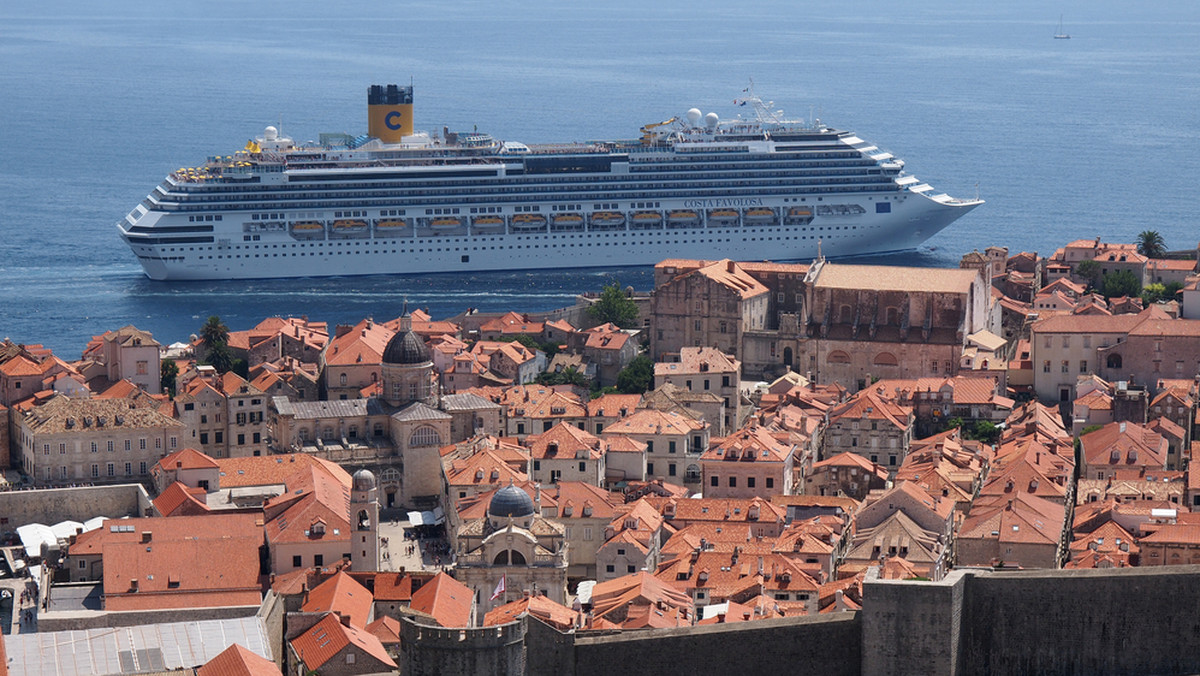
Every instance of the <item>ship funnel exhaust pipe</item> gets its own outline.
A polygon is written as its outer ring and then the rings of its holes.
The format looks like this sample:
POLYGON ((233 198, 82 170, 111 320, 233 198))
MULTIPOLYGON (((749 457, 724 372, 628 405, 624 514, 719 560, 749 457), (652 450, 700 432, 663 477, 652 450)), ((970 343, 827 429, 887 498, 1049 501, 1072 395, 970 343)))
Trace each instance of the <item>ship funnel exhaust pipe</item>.
POLYGON ((368 132, 370 136, 377 138, 386 143, 398 143, 406 136, 411 136, 414 132, 412 112, 413 92, 412 86, 390 85, 371 85, 368 90, 368 132))

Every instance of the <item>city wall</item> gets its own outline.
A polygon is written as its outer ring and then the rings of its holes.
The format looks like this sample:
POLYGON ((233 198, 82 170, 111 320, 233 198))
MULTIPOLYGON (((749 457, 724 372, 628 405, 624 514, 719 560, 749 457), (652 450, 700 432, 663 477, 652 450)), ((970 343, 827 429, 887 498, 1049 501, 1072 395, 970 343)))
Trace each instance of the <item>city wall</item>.
POLYGON ((0 532, 15 531, 17 527, 31 523, 39 523, 50 525, 66 520, 84 521, 99 516, 118 518, 126 516, 137 517, 147 515, 152 503, 144 487, 139 484, 120 484, 116 485, 6 491, 0 492, 0 514, 8 519, 8 523, 0 525, 0 532))
POLYGON ((519 674, 517 653, 523 653, 524 673, 587 676, 615 673, 640 674, 816 673, 851 676, 1013 674, 1157 674, 1162 676, 1200 674, 1200 565, 1107 570, 998 572, 960 568, 939 582, 866 580, 862 611, 646 632, 562 633, 530 617, 524 620, 523 651, 516 645, 516 628, 497 635, 494 628, 461 631, 420 628, 425 634, 441 632, 433 641, 415 641, 416 625, 404 621, 405 673, 519 674))
POLYGON ((979 570, 956 570, 939 583, 868 580, 863 590, 863 676, 938 674, 953 676, 972 674, 1200 674, 1200 620, 1194 610, 1200 606, 1200 565, 1097 570, 995 572, 979 570))

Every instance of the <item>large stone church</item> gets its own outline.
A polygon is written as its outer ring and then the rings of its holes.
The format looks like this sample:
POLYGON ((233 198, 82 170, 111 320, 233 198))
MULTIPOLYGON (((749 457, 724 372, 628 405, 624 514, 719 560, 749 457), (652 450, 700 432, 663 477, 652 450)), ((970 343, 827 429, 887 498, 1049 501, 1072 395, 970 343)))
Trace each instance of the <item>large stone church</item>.
POLYGON ((441 492, 440 447, 456 442, 451 428, 473 432, 499 426, 499 413, 497 405, 478 397, 456 402, 451 413, 443 410, 430 353, 423 340, 412 331, 410 316, 405 312, 399 331, 392 337, 383 352, 381 370, 381 394, 377 397, 309 402, 293 402, 282 396, 272 399, 271 449, 275 452, 303 452, 317 455, 346 467, 370 469, 377 478, 382 507, 430 506, 441 492))
POLYGON ((560 604, 566 604, 568 556, 564 524, 541 516, 527 492, 511 483, 493 494, 485 517, 464 522, 457 531, 456 577, 475 591, 476 599, 481 615, 494 608, 521 597, 527 592, 531 595, 543 595, 560 604))

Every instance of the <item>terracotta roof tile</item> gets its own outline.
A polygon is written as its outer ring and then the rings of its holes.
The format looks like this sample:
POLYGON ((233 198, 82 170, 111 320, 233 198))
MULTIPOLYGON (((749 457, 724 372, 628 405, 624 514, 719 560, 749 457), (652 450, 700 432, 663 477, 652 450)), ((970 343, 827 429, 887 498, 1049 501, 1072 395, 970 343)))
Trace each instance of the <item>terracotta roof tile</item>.
POLYGON ((310 591, 308 599, 301 608, 302 612, 318 613, 323 612, 334 612, 344 617, 348 617, 352 625, 365 629, 370 617, 373 603, 372 593, 343 571, 339 572, 310 591))
POLYGON ((281 672, 274 662, 257 654, 241 645, 236 643, 231 645, 196 671, 196 676, 282 676, 281 672))
POLYGON ((449 628, 467 627, 471 624, 474 592, 468 587, 442 571, 412 594, 411 607, 432 616, 441 626, 449 628))
MULTIPOLYGON (((378 638, 364 629, 343 625, 335 614, 330 613, 303 633, 291 640, 292 648, 301 659, 307 669, 318 669, 348 646, 353 644, 386 666, 396 668, 395 664, 378 638)), ((370 668, 367 664, 358 668, 370 668)))

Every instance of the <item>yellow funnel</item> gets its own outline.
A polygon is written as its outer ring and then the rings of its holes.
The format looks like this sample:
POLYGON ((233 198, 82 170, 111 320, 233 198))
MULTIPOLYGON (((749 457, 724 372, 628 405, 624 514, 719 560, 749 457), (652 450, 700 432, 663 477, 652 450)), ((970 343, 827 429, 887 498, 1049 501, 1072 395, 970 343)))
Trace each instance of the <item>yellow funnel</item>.
POLYGON ((377 138, 386 143, 398 143, 405 136, 411 136, 414 132, 412 109, 413 90, 411 86, 405 87, 394 85, 371 85, 368 90, 368 132, 370 136, 377 138))

